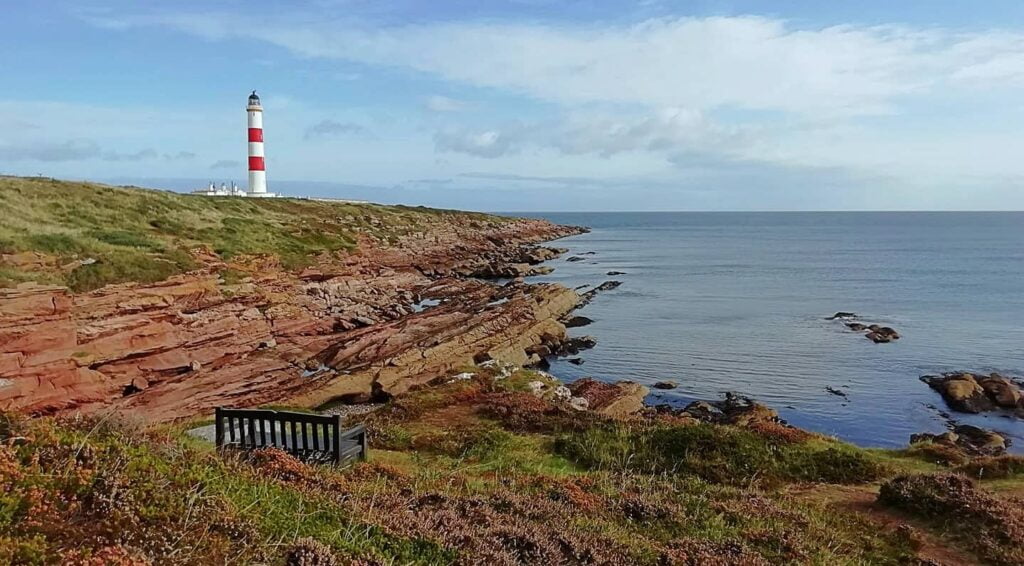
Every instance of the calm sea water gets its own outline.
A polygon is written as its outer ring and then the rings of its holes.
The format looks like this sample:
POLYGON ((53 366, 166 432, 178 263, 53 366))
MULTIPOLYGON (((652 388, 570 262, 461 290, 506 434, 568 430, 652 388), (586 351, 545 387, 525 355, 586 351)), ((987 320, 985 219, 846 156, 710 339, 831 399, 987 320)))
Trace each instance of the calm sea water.
MULTIPOLYGON (((552 263, 555 273, 538 279, 573 287, 615 279, 624 283, 578 312, 597 321, 570 333, 595 335, 599 346, 583 353, 584 365, 555 362, 551 372, 566 380, 587 376, 608 380, 630 379, 648 384, 661 380, 678 381, 678 389, 652 394, 652 400, 677 404, 720 397, 727 390, 749 395, 773 407, 792 424, 867 446, 905 447, 912 432, 943 432, 946 423, 930 405, 946 410, 943 400, 918 379, 920 375, 964 369, 1024 376, 1024 213, 554 213, 522 215, 592 227, 591 233, 558 241, 571 252, 552 263), (904 336, 898 342, 877 345, 826 317, 837 311, 856 311, 864 322, 893 326, 904 336), (848 393, 846 399, 825 391, 828 386, 848 393), (583 262, 564 261, 586 251, 583 262), (604 274, 611 270, 627 272, 613 277, 604 274)), ((1009 433, 1018 452, 1024 449, 1024 422, 998 415, 970 416, 952 413, 960 421, 1009 433)))

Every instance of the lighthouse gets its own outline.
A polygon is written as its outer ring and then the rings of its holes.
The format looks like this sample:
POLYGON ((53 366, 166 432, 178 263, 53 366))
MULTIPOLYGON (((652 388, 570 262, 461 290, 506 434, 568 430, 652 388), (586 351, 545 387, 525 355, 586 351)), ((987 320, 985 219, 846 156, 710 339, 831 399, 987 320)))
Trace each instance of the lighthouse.
POLYGON ((248 191, 246 196, 258 197, 275 196, 267 192, 263 130, 263 111, 258 94, 254 90, 249 97, 247 105, 248 127, 248 191))

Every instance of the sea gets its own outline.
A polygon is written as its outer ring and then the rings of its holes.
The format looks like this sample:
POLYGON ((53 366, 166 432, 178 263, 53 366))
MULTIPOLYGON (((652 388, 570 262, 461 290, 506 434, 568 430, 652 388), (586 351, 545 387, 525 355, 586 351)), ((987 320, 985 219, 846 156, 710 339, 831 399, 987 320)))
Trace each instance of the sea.
POLYGON ((922 375, 964 370, 1024 377, 1024 212, 863 212, 809 213, 624 212, 618 213, 517 213, 558 223, 587 226, 591 232, 552 243, 570 252, 550 263, 555 272, 530 281, 550 281, 574 288, 616 279, 622 286, 603 293, 576 313, 595 320, 591 325, 570 330, 571 335, 594 335, 598 346, 581 353, 581 366, 557 359, 549 371, 567 382, 586 376, 608 381, 633 380, 650 386, 659 381, 677 382, 676 390, 653 390, 648 402, 683 406, 694 400, 716 400, 731 391, 771 405, 788 423, 868 447, 904 447, 913 433, 946 431, 948 418, 998 431, 1013 440, 1013 452, 1024 452, 1024 421, 1001 412, 972 416, 949 411, 941 397, 919 379, 922 375), (828 318, 838 311, 856 312, 859 321, 894 327, 902 335, 900 340, 880 345, 828 318))

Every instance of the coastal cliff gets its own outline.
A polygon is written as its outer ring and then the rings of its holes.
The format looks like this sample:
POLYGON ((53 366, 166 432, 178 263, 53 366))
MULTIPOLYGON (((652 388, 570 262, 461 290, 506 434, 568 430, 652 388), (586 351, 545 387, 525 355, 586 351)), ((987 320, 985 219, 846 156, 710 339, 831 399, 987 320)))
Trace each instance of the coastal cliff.
MULTIPOLYGON (((0 559, 0 564, 480 564, 693 565, 702 564, 1024 564, 1024 462, 986 431, 963 426, 942 435, 917 435, 907 451, 869 450, 793 427, 770 408, 738 394, 676 406, 646 406, 649 390, 640 383, 582 378, 567 384, 536 368, 543 356, 573 354, 595 342, 590 336, 567 337, 566 330, 589 322, 569 313, 621 284, 609 280, 580 295, 559 285, 526 283, 563 251, 537 245, 584 230, 540 221, 450 211, 281 199, 211 198, 38 179, 0 178, 0 559), (295 410, 319 408, 367 431, 369 459, 344 468, 303 463, 277 448, 243 451, 214 449, 206 422, 215 406, 269 407, 295 410)), ((989 386, 992 402, 1019 403, 1012 389, 989 386)), ((958 373, 935 378, 935 387, 975 378, 958 373)))
MULTIPOLYGON (((55 231, 6 244, 2 266, 24 280, 36 272, 43 281, 64 278, 66 285, 21 282, 0 290, 0 409, 45 414, 114 407, 135 412, 154 422, 205 414, 218 405, 247 406, 284 402, 312 407, 335 399, 385 398, 428 382, 457 367, 489 359, 521 364, 538 360, 525 353, 532 346, 565 340, 565 327, 557 320, 576 306, 578 295, 558 285, 528 285, 517 279, 498 286, 476 276, 524 276, 559 252, 534 245, 583 231, 541 221, 445 211, 296 201, 266 232, 289 231, 295 242, 264 243, 265 253, 228 252, 217 238, 222 225, 166 235, 152 220, 140 219, 141 229, 121 220, 114 230, 101 231, 102 219, 72 232, 55 231), (186 254, 191 269, 151 283, 116 282, 76 293, 72 289, 88 278, 79 272, 123 260, 125 253, 164 263, 169 249, 186 254), (341 242, 355 241, 353 246, 308 246, 306 258, 295 255, 312 238, 301 231, 328 222, 341 242), (62 251, 38 245, 64 239, 76 245, 62 251)), ((280 202, 236 203, 234 199, 212 199, 48 181, 1 179, 0 193, 6 201, 31 202, 30 216, 40 208, 63 207, 70 200, 101 202, 105 193, 127 210, 159 210, 160 225, 180 225, 199 210, 212 216, 223 209, 219 224, 266 223, 261 205, 281 216, 280 202)))

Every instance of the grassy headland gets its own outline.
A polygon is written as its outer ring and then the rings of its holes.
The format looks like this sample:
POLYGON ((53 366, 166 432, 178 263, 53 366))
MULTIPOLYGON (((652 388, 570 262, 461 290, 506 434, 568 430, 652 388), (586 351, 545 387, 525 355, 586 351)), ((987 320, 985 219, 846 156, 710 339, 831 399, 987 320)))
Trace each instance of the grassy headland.
POLYGON ((73 291, 88 291, 115 282, 155 282, 197 266, 192 250, 199 248, 224 260, 248 254, 267 254, 277 256, 284 267, 292 269, 307 266, 320 254, 354 249, 360 235, 388 243, 403 235, 419 232, 453 214, 485 224, 505 221, 495 216, 412 207, 315 201, 298 199, 247 199, 232 197, 204 197, 163 191, 116 187, 39 178, 0 177, 0 255, 31 251, 43 255, 39 260, 0 263, 0 287, 30 280, 68 285, 73 291))

